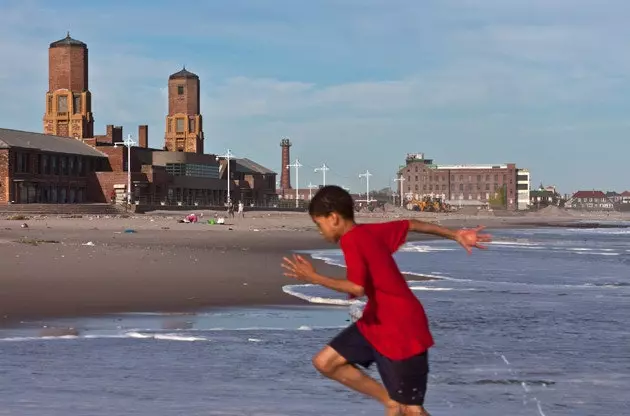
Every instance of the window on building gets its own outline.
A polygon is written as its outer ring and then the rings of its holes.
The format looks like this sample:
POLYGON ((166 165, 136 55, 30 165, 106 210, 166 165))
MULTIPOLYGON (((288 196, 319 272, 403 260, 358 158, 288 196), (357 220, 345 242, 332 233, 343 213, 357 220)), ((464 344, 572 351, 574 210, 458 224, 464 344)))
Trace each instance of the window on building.
POLYGON ((417 184, 415 186, 415 191, 418 191, 419 188, 417 184))
POLYGON ((482 178, 482 176, 481 175, 477 175, 477 181, 480 182, 481 182, 482 178))
POLYGON ((179 95, 183 95, 184 93, 184 85, 178 85, 177 88, 177 94, 179 95))
POLYGON ((415 181, 418 181, 418 175, 415 176, 415 181))
POLYGON ((485 188, 485 190, 488 190, 486 191, 490 190, 490 184, 488 183, 486 183, 485 188))
POLYGON ((498 174, 495 174, 494 177, 494 181, 495 183, 498 182, 498 174))
POLYGON ((433 185, 429 185, 429 191, 432 191, 433 189, 433 185))
POLYGON ((67 173, 67 168, 66 157, 62 156, 60 158, 60 174, 62 175, 66 175, 67 173))
POLYGON ((42 173, 46 175, 50 174, 49 156, 45 154, 42 156, 41 164, 42 162, 41 169, 42 173))
POLYGON ((464 176, 462 175, 460 175, 459 178, 460 181, 463 181, 464 180, 464 176))
POLYGON ((168 119, 167 124, 167 132, 170 133, 172 132, 172 119, 168 119))
POLYGON ((48 95, 47 100, 47 112, 48 114, 52 114, 53 104, 53 97, 52 95, 48 95))
POLYGON ((189 130, 190 132, 194 132, 196 128, 195 123, 196 125, 194 118, 190 118, 189 121, 189 130))
POLYGON ((181 133, 185 131, 184 119, 180 118, 176 119, 176 131, 177 133, 181 133))
POLYGON ((73 110, 74 114, 78 114, 81 113, 82 109, 82 105, 81 95, 79 94, 74 94, 73 99, 73 110))
POLYGON ((68 164, 68 169, 69 175, 74 175, 75 173, 75 158, 73 157, 69 157, 68 164))
POLYGON ((444 191, 448 188, 447 187, 444 183, 442 186, 442 190, 444 191))
POLYGON ((485 177, 486 182, 487 181, 490 181, 490 176, 488 173, 485 177))
POLYGON ((415 166, 415 172, 418 172, 418 166, 415 166))
POLYGON ((462 191, 464 190, 464 185, 460 183, 459 186, 459 190, 462 191))
POLYGON ((65 95, 59 95, 57 98, 57 112, 60 113, 67 113, 68 111, 68 97, 65 95))
POLYGON ((84 161, 82 157, 78 157, 77 163, 77 167, 78 175, 81 176, 85 176, 85 166, 84 161))

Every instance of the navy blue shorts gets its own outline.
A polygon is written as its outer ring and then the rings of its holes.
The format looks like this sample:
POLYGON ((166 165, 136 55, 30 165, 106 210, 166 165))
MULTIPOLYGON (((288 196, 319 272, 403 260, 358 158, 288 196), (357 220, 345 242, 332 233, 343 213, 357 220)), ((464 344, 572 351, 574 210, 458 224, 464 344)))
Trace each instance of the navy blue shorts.
POLYGON ((423 406, 425 398, 429 368, 428 361, 428 351, 403 360, 392 360, 379 353, 374 348, 361 333, 355 323, 345 329, 329 342, 329 346, 337 352, 351 364, 367 368, 375 362, 384 385, 388 392, 391 399, 403 405, 423 406))

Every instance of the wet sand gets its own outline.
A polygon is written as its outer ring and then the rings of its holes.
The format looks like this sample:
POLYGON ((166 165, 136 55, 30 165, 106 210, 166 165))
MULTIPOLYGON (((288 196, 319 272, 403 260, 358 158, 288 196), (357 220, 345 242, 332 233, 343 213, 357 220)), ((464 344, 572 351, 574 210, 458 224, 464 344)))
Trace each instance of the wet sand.
MULTIPOLYGON (((25 220, 0 220, 0 323, 8 324, 21 320, 51 317, 146 311, 182 312, 218 306, 300 304, 299 300, 282 292, 282 286, 296 282, 284 277, 280 265, 282 257, 294 250, 330 249, 335 247, 320 238, 307 214, 252 213, 243 218, 229 219, 227 225, 210 225, 205 222, 213 213, 204 213, 203 223, 185 224, 176 221, 184 215, 159 214, 120 218, 95 217, 73 218, 32 217, 25 220), (28 228, 20 228, 24 222, 28 228)), ((426 221, 437 220, 443 225, 451 227, 486 225, 490 228, 522 227, 549 224, 548 217, 523 222, 523 218, 425 216, 426 221)), ((402 218, 399 214, 373 214, 360 216, 357 221, 368 222, 402 218)), ((335 277, 343 277, 344 269, 316 262, 319 272, 335 277)), ((413 240, 431 237, 414 235, 413 240)), ((572 219, 561 219, 565 224, 572 219)))

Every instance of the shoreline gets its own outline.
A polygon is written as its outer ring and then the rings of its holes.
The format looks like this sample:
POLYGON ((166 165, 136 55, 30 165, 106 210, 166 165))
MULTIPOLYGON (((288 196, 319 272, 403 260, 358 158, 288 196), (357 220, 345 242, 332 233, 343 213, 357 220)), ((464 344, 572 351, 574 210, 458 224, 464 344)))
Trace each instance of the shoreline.
MULTIPOLYGON (((0 327, 25 321, 137 312, 190 313, 214 308, 248 306, 303 306, 309 303, 282 292, 282 286, 301 283, 284 277, 280 265, 282 257, 294 251, 326 250, 338 247, 322 240, 308 217, 303 214, 291 215, 264 212, 257 216, 252 213, 244 218, 231 219, 227 225, 189 224, 178 223, 179 216, 147 216, 131 218, 32 218, 24 221, 0 220, 0 271, 0 327)), ((386 221, 413 217, 452 228, 486 225, 489 231, 493 229, 548 227, 550 223, 569 224, 576 218, 522 218, 469 216, 461 218, 407 215, 372 215, 357 215, 357 222, 386 221)), ((344 268, 328 264, 321 260, 314 260, 317 270, 332 277, 345 277, 344 268)), ((429 235, 414 235, 408 241, 425 241, 436 238, 429 235)), ((421 276, 405 274, 407 280, 424 280, 421 276)))

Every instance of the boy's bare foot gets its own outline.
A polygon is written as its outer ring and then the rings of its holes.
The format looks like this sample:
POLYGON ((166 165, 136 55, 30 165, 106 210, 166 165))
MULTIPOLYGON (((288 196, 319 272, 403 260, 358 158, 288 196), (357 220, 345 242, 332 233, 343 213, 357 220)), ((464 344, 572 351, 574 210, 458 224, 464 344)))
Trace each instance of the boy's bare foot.
POLYGON ((402 408, 400 404, 390 399, 386 402, 384 403, 385 409, 385 416, 401 416, 405 414, 402 412, 402 408))

